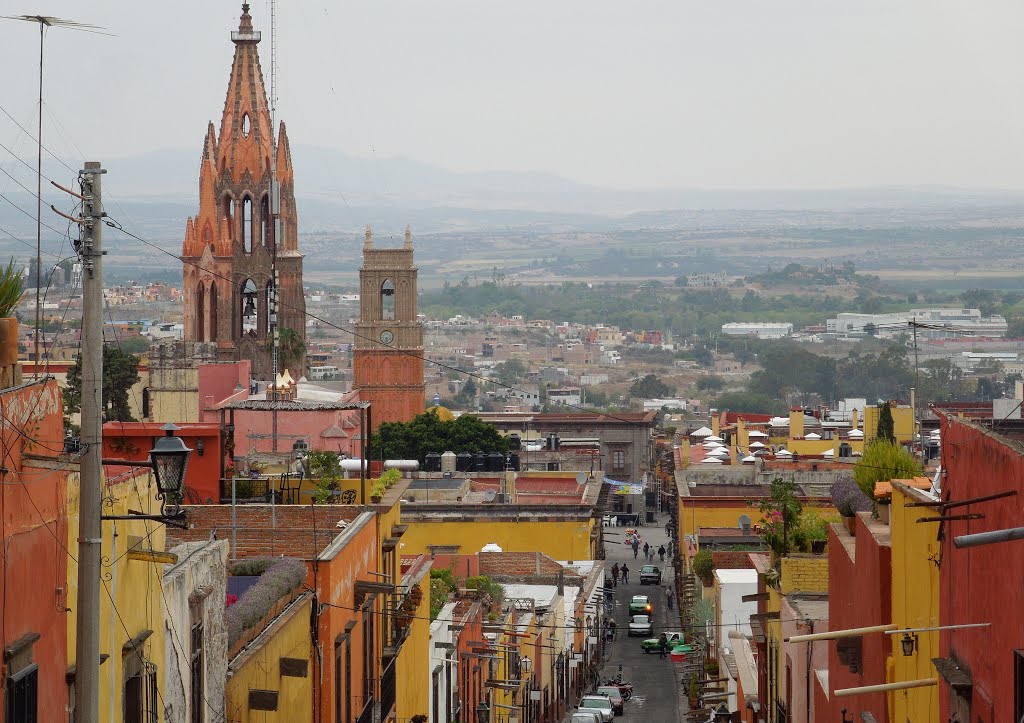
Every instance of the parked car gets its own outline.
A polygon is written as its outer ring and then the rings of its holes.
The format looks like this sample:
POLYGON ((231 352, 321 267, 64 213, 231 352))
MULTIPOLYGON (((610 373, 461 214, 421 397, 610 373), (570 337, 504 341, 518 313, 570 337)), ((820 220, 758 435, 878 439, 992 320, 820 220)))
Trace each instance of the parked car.
POLYGON ((620 690, 617 686, 607 685, 597 687, 596 694, 608 697, 612 704, 614 715, 623 715, 624 709, 624 700, 620 690))
POLYGON ((590 711, 595 712, 601 715, 603 723, 611 723, 614 717, 614 713, 610 699, 608 697, 599 695, 587 695, 582 698, 578 706, 578 711, 590 711))
POLYGON ((576 710, 571 717, 569 723, 603 723, 603 716, 597 711, 588 711, 576 710))
MULTIPOLYGON (((659 637, 645 639, 641 643, 641 648, 644 653, 655 652, 659 651, 659 637)), ((669 651, 675 646, 683 644, 685 635, 681 632, 668 632, 667 635, 669 651)))
POLYGON ((629 636, 640 635, 645 635, 649 636, 653 634, 653 627, 652 618, 647 615, 635 615, 630 618, 628 633, 629 636))
POLYGON ((662 575, 660 568, 654 565, 642 565, 640 572, 640 581, 641 585, 648 584, 660 585, 662 575))
POLYGON ((629 615, 642 614, 653 614, 653 607, 647 595, 636 595, 631 598, 629 605, 629 615))

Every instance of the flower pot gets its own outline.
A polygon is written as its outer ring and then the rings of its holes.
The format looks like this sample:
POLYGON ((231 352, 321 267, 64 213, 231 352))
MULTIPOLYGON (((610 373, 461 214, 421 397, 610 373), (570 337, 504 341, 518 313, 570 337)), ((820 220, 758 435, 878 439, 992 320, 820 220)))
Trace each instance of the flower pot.
POLYGON ((826 550, 827 544, 827 540, 813 540, 811 543, 811 549, 812 553, 817 554, 823 554, 826 550))
POLYGON ((855 529, 856 517, 852 516, 844 516, 842 519, 844 525, 848 531, 851 535, 855 534, 855 529))
POLYGON ((878 504, 877 507, 879 520, 884 524, 888 525, 890 522, 890 514, 891 504, 878 504))
POLYGON ((17 319, 8 317, 9 318, 0 318, 0 366, 10 366, 16 364, 18 359, 18 324, 17 319))

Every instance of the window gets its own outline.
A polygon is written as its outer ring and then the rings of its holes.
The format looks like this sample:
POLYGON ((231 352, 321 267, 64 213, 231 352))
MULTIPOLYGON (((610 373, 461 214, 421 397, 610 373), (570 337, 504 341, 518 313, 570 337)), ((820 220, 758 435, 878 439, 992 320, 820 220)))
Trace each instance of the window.
POLYGON ((1015 723, 1021 723, 1024 719, 1024 650, 1014 650, 1014 685, 1015 707, 1014 719, 1015 723))
POLYGON ((612 472, 621 472, 625 471, 625 452, 622 450, 614 450, 612 453, 612 472))
POLYGON ((248 138, 250 134, 251 130, 251 122, 248 113, 244 113, 242 117, 241 124, 241 131, 244 138, 248 138))
POLYGON ((6 694, 7 702, 5 719, 7 723, 38 723, 38 666, 33 664, 14 675, 8 679, 6 694))
POLYGON ((385 279, 381 287, 381 320, 395 320, 395 288, 391 279, 385 279))
POLYGON ((244 196, 242 204, 242 238, 244 246, 246 252, 252 252, 255 244, 255 232, 253 228, 253 205, 250 196, 244 196))
POLYGON ((204 629, 202 619, 192 625, 191 632, 190 685, 191 723, 205 723, 204 670, 203 648, 204 640, 204 629))
POLYGON ((143 659, 141 646, 132 647, 130 642, 124 649, 123 723, 152 723, 160 713, 157 704, 157 682, 156 667, 143 659))

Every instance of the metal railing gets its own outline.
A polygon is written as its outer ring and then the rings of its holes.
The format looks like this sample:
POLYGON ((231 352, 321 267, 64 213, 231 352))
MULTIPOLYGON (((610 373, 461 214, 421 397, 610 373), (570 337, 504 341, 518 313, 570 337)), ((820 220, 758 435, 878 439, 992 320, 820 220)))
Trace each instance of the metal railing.
POLYGON ((396 698, 396 659, 392 659, 383 672, 381 678, 380 696, 381 702, 381 719, 384 721, 394 706, 396 698))
POLYGON ((375 700, 371 698, 366 701, 366 702, 355 723, 373 723, 374 717, 375 700))

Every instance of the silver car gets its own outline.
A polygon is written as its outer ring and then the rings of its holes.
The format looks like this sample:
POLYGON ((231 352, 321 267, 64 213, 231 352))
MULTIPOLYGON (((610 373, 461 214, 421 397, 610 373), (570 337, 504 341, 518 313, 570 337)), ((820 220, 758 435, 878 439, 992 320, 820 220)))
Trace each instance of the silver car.
POLYGON ((614 716, 612 704, 609 698, 603 696, 593 695, 583 696, 579 704, 577 712, 595 712, 600 714, 603 723, 612 723, 614 716))
POLYGON ((647 615, 635 615, 630 618, 628 630, 628 636, 632 637, 633 635, 648 636, 653 635, 653 626, 651 617, 647 615))

